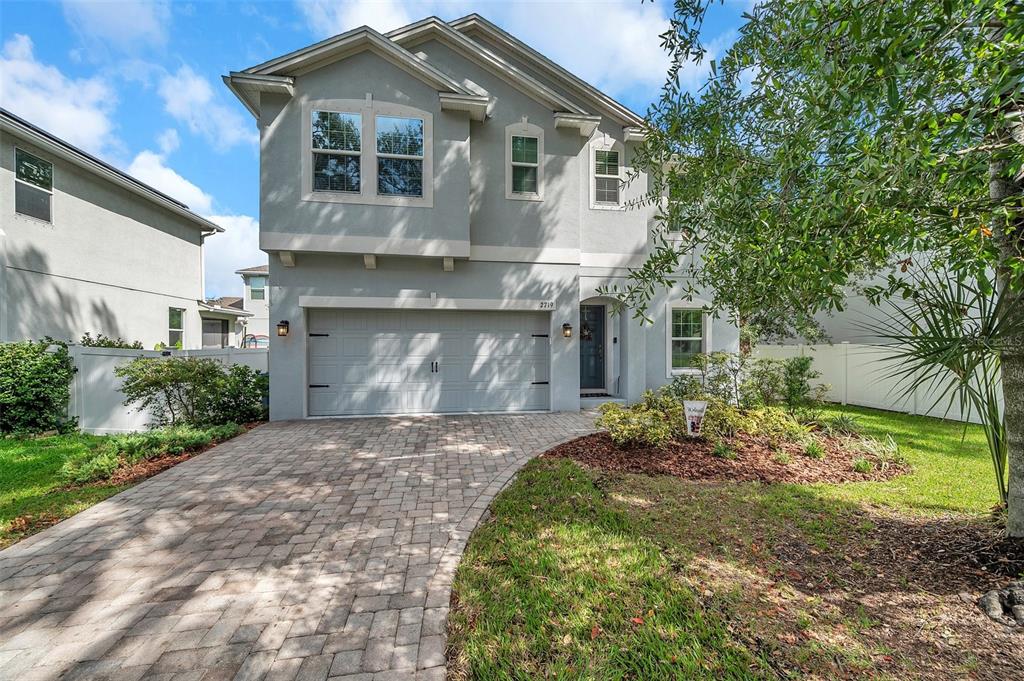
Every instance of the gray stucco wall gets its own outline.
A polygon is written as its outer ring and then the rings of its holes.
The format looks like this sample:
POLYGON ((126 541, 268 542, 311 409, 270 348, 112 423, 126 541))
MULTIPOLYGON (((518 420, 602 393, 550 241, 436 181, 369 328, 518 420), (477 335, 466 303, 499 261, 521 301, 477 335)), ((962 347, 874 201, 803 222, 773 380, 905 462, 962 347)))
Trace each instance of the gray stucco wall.
POLYGON ((3 282, 0 288, 0 340, 38 339, 46 335, 76 340, 85 332, 141 341, 148 348, 167 340, 168 307, 185 309, 185 347, 198 348, 202 344, 197 300, 202 297, 202 263, 201 230, 186 220, 130 192, 5 132, 0 141, 0 268, 3 282), (54 163, 51 224, 14 213, 15 146, 54 163))

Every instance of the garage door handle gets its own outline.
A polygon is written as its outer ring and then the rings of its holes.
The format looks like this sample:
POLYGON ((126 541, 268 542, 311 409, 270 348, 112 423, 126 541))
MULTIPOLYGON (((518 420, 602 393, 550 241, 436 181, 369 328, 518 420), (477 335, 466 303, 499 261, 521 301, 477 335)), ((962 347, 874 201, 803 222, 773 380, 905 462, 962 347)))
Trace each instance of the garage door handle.
POLYGON ((326 388, 331 387, 327 384, 311 384, 307 387, 312 388, 326 388))

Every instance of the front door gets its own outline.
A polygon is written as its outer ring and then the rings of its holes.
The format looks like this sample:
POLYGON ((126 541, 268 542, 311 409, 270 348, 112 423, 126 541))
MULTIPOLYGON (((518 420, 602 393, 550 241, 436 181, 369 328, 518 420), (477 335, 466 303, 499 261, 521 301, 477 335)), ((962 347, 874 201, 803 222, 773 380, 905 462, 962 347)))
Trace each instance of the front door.
POLYGON ((605 307, 601 305, 580 305, 580 385, 582 390, 605 389, 605 359, 604 355, 605 341, 605 307))

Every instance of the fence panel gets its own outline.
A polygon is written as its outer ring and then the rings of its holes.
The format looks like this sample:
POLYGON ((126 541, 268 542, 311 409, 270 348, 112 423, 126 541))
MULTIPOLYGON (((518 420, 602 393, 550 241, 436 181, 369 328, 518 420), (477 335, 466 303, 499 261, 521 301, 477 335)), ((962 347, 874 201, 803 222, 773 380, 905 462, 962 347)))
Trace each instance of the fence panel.
MULTIPOLYGON (((71 345, 69 352, 77 369, 71 384, 69 407, 69 416, 77 417, 80 429, 84 432, 96 434, 110 434, 145 430, 151 420, 151 414, 124 405, 124 396, 121 390, 122 380, 115 376, 114 369, 139 357, 162 357, 161 351, 87 347, 71 345)), ((220 349, 174 351, 174 355, 212 358, 226 365, 244 364, 262 372, 268 371, 268 350, 225 348, 220 349)))
MULTIPOLYGON (((899 380, 889 376, 895 365, 886 359, 890 352, 879 346, 845 343, 835 345, 758 345, 755 351, 756 356, 783 359, 798 356, 812 356, 815 369, 822 374, 815 384, 830 386, 825 399, 835 402, 964 421, 964 416, 956 399, 939 398, 943 393, 940 386, 928 384, 921 386, 911 395, 905 397, 899 380)), ((969 421, 978 422, 977 416, 972 414, 969 421)))

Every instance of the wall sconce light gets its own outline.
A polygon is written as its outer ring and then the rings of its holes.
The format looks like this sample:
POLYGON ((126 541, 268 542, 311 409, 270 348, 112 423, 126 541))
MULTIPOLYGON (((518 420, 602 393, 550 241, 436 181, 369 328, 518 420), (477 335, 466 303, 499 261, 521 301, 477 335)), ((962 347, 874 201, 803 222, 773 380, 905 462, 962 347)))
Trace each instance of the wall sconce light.
POLYGON ((562 333, 563 337, 568 338, 572 338, 572 325, 568 323, 564 323, 562 326, 562 333))
POLYGON ((289 322, 286 320, 282 320, 276 325, 277 335, 281 337, 288 336, 289 332, 289 322))

